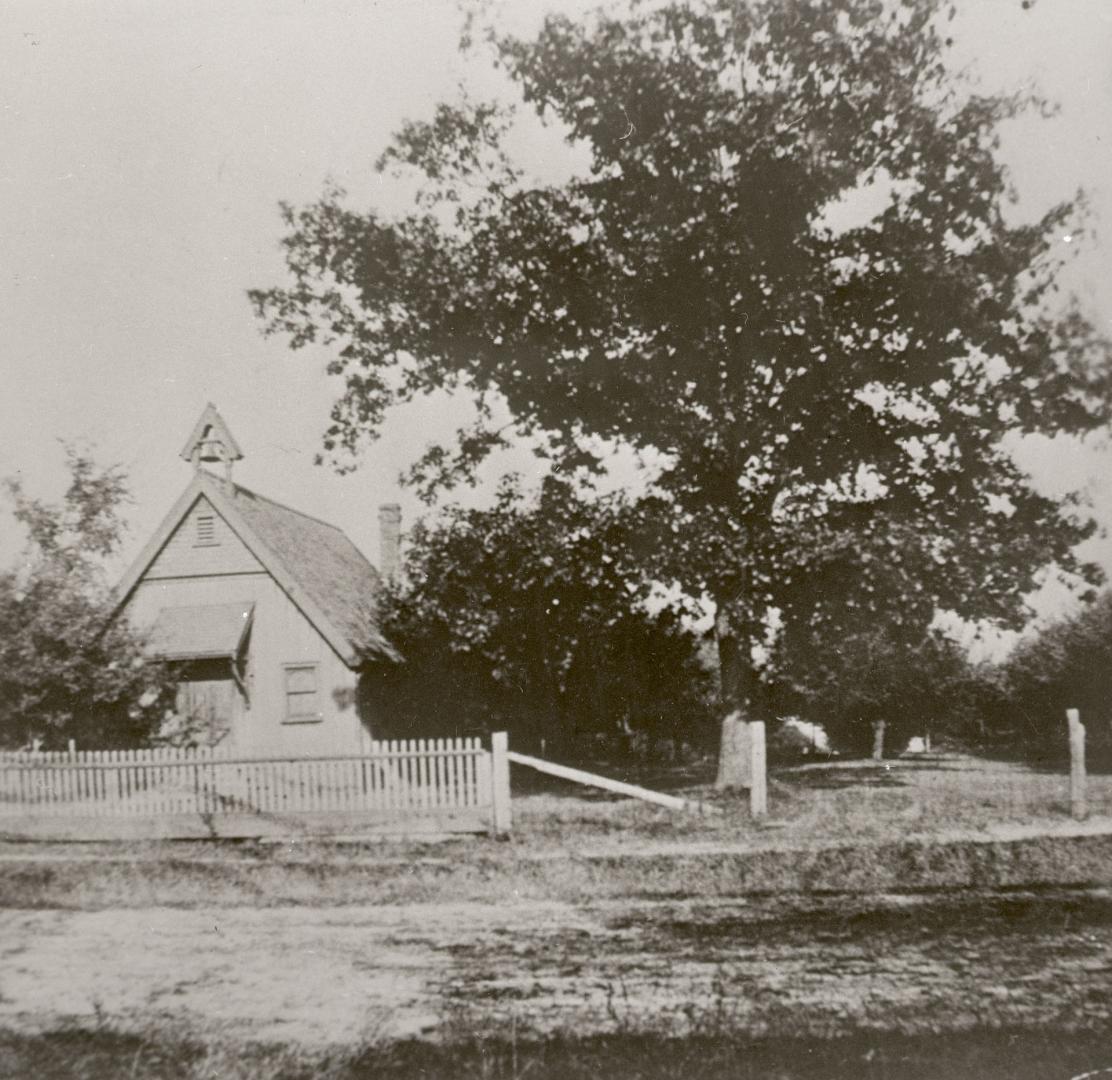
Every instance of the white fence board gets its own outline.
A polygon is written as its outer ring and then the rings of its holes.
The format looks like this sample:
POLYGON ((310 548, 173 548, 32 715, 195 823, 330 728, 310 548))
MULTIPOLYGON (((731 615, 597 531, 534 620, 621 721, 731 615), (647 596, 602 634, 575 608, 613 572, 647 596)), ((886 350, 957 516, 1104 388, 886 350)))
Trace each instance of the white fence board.
POLYGON ((686 799, 649 790, 640 786, 618 781, 596 774, 512 751, 508 751, 506 755, 509 761, 564 779, 636 798, 672 809, 681 810, 689 805, 686 799))

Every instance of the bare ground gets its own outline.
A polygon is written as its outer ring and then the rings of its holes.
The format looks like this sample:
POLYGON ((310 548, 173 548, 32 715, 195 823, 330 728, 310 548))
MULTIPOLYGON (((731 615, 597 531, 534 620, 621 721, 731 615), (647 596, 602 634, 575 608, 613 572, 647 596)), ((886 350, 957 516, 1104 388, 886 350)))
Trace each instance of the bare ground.
POLYGON ((680 1035, 730 1030, 756 1035, 824 1036, 857 1029, 923 1034, 988 1027, 1112 1030, 1112 889, 922 897, 816 898, 575 904, 494 898, 499 902, 349 907, 0 911, 0 1027, 23 1033, 73 1026, 141 1031, 154 1025, 234 1039, 325 1047, 418 1035, 448 1038, 487 1030, 531 1034, 655 1031, 680 1035))

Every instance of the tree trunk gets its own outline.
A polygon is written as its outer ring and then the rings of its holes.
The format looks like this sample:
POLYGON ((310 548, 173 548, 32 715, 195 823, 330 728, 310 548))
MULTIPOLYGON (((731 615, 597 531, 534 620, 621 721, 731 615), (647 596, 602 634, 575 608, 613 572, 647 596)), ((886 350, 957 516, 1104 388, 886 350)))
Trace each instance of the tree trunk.
POLYGON ((874 735, 872 757, 873 761, 881 761, 884 756, 884 748, 886 721, 883 719, 873 720, 873 733, 874 735))
POLYGON ((744 640, 735 630, 727 613, 720 607, 716 622, 716 635, 719 659, 719 697, 724 717, 722 722, 716 788, 720 790, 747 788, 750 784, 748 689, 752 678, 751 661, 744 640))

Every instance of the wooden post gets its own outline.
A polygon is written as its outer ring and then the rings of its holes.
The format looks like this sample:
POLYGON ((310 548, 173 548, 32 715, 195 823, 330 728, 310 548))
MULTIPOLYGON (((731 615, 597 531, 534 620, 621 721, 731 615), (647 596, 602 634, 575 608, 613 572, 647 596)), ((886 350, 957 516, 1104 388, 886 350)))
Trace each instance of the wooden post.
POLYGON ((872 722, 874 737, 872 756, 872 760, 877 761, 883 761, 885 745, 886 719, 881 718, 872 722))
POLYGON ((506 732, 496 732, 491 734, 492 818, 492 835, 501 836, 509 834, 512 824, 510 781, 508 750, 508 737, 506 732))
POLYGON ((1086 777, 1085 758, 1085 729, 1080 720, 1078 709, 1067 709, 1069 733, 1071 767, 1070 778, 1070 794, 1071 814, 1075 820, 1084 820, 1087 816, 1086 777))
POLYGON ((741 714, 735 712, 726 717, 722 722, 718 770, 715 785, 718 790, 733 790, 750 787, 749 769, 751 754, 749 746, 750 726, 741 714))
POLYGON ((750 805, 752 817, 759 818, 768 814, 767 785, 766 729, 764 721, 754 721, 749 724, 750 776, 750 805))

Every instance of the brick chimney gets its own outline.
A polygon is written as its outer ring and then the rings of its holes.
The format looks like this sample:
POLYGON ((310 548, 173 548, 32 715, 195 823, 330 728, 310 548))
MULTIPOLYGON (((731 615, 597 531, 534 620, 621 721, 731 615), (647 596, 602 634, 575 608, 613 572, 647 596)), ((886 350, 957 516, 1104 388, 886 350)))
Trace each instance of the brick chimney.
POLYGON ((395 503, 380 505, 379 512, 380 542, 380 561, 379 568, 382 578, 387 581, 396 580, 400 565, 401 506, 395 503))

